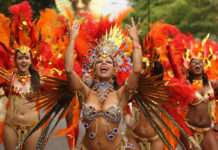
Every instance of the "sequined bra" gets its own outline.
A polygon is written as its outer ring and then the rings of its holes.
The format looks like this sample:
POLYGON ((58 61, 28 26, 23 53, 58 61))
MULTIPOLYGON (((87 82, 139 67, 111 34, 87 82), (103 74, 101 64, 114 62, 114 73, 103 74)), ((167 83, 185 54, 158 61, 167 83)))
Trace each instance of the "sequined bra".
MULTIPOLYGON (((110 106, 108 109, 104 110, 97 111, 96 108, 90 105, 84 105, 82 109, 83 119, 84 123, 83 124, 84 128, 87 129, 92 126, 95 125, 95 131, 89 133, 89 137, 92 138, 94 138, 95 137, 97 133, 98 125, 97 121, 98 117, 103 117, 109 122, 113 123, 117 123, 119 122, 121 118, 123 113, 122 109, 118 106, 110 106)), ((111 128, 110 124, 106 124, 108 123, 104 124, 105 128, 105 133, 109 140, 113 140, 115 136, 119 131, 118 132, 118 128, 111 128)))
POLYGON ((208 90, 206 94, 205 92, 202 96, 202 94, 200 91, 196 91, 195 94, 196 98, 194 102, 195 103, 190 104, 192 105, 196 105, 199 104, 203 102, 203 103, 207 103, 212 100, 214 100, 214 93, 215 95, 214 90, 212 86, 210 81, 209 83, 209 90, 208 90))
POLYGON ((100 116, 105 118, 108 121, 114 123, 119 122, 122 116, 122 109, 118 106, 111 106, 106 110, 104 110, 96 111, 95 107, 91 106, 88 106, 84 105, 82 109, 83 116, 86 121, 92 121, 96 119, 96 118, 100 116))
MULTIPOLYGON (((12 95, 16 95, 22 98, 26 98, 25 97, 24 95, 27 94, 24 92, 23 92, 22 88, 17 88, 19 87, 12 86, 10 93, 12 95)), ((28 91, 27 93, 31 93, 28 91)))

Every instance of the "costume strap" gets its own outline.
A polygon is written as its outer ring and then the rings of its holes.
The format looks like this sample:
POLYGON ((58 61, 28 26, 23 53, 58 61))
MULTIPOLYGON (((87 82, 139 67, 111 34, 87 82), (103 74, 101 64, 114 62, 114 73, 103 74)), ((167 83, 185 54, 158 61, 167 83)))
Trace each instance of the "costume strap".
POLYGON ((185 120, 186 125, 191 129, 193 130, 194 134, 195 141, 198 142, 196 143, 200 145, 202 140, 203 140, 204 136, 205 133, 211 129, 211 127, 202 128, 196 127, 190 124, 186 121, 185 120))

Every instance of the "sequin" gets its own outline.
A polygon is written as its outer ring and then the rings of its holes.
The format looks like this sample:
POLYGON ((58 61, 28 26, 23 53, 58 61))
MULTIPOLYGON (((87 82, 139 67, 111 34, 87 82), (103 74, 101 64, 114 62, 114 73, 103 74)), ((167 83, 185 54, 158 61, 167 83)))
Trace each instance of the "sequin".
POLYGON ((92 131, 89 135, 90 138, 94 138, 95 136, 95 135, 92 131))
POLYGON ((118 133, 118 129, 116 127, 114 130, 113 128, 113 133, 116 134, 118 133))
POLYGON ((99 116, 100 116, 104 117, 107 121, 115 123, 115 122, 119 122, 120 118, 121 120, 122 115, 122 111, 120 107, 116 106, 112 106, 110 107, 106 110, 102 112, 102 111, 97 112, 96 109, 92 106, 83 106, 82 111, 84 119, 88 121, 92 121, 94 120, 99 116), (92 107, 92 109, 89 109, 89 107, 92 107))
POLYGON ((82 126, 84 126, 84 128, 88 128, 88 124, 86 123, 82 126))
POLYGON ((108 134, 108 139, 111 140, 115 139, 114 138, 114 137, 111 133, 109 136, 108 134))

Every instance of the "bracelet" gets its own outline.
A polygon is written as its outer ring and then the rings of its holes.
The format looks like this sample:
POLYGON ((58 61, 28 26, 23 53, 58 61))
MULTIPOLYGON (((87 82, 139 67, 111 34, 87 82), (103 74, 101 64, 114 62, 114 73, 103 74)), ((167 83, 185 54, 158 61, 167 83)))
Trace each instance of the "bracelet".
POLYGON ((140 45, 136 45, 135 46, 134 45, 132 49, 134 50, 137 49, 141 49, 141 46, 140 45))

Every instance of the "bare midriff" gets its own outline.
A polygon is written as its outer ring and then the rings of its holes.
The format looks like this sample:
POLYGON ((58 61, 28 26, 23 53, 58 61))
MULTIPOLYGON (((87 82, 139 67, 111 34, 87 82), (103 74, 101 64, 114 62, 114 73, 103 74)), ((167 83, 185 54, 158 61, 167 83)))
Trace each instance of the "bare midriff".
POLYGON ((210 127, 211 125, 211 118, 208 112, 208 104, 206 103, 201 103, 196 105, 191 105, 190 104, 189 109, 187 113, 186 118, 189 124, 190 124, 196 127, 203 128, 210 127))
MULTIPOLYGON (((97 150, 114 150, 120 146, 122 139, 121 131, 120 120, 116 122, 111 122, 107 121, 105 117, 101 116, 97 116, 95 120, 88 122, 85 119, 84 122, 85 122, 92 125, 90 127, 86 129, 86 132, 82 140, 82 145, 86 147, 89 150, 89 149, 92 150, 92 149, 97 150), (116 134, 112 134, 114 135, 114 139, 113 140, 109 140, 107 135, 111 134, 111 132, 109 128, 113 129, 116 128, 118 129, 118 133, 116 134), (90 138, 89 135, 91 132, 96 133, 94 138, 90 138), (104 129, 107 128, 106 130, 104 129), (96 125, 97 123, 97 127, 96 125)), ((104 101, 103 103, 100 103, 98 99, 98 93, 94 91, 92 91, 89 96, 86 102, 86 105, 89 105, 94 106, 97 111, 101 110, 105 110, 108 109, 109 106, 120 106, 119 103, 120 103, 118 99, 117 94, 114 90, 114 92, 110 92, 107 97, 104 101)))
POLYGON ((12 95, 11 97, 10 95, 10 101, 13 101, 13 99, 18 98, 19 98, 19 101, 16 110, 15 114, 13 114, 11 113, 11 109, 13 109, 9 104, 9 106, 8 110, 6 114, 6 119, 12 122, 17 125, 29 125, 39 120, 39 114, 35 107, 35 102, 31 102, 26 99, 16 95, 12 95))
POLYGON ((103 118, 104 117, 99 117, 96 122, 98 124, 97 131, 97 132, 94 138, 93 139, 89 137, 89 133, 95 131, 95 129, 94 125, 88 129, 87 128, 86 133, 83 138, 82 143, 86 148, 92 150, 92 149, 97 150, 115 150, 120 144, 122 140, 121 132, 121 128, 119 124, 118 123, 114 124, 110 123, 103 118), (105 129, 105 124, 111 125, 110 126, 111 128, 115 128, 115 127, 119 126, 118 129, 119 132, 115 135, 113 140, 109 140, 106 134, 105 129))
MULTIPOLYGON (((140 110, 139 115, 139 121, 140 119, 138 126, 133 130, 135 134, 136 134, 140 137, 145 138, 151 138, 155 136, 156 134, 156 133, 153 128, 150 124, 150 123, 145 117, 144 115, 140 110)), ((152 114, 153 119, 157 121, 157 118, 153 115, 152 114)))

